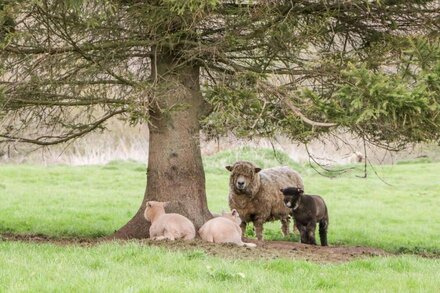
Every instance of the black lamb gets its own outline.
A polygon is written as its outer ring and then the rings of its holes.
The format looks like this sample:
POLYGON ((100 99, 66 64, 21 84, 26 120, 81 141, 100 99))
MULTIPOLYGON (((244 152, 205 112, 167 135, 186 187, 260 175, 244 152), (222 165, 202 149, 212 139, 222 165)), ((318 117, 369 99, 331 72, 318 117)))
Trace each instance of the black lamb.
POLYGON ((280 190, 284 196, 284 202, 287 207, 291 209, 295 224, 300 232, 301 236, 301 243, 316 245, 315 234, 316 224, 319 223, 319 233, 322 246, 328 246, 327 237, 327 233, 329 222, 328 209, 322 197, 315 195, 310 195, 304 194, 304 189, 293 187, 288 187, 280 190))

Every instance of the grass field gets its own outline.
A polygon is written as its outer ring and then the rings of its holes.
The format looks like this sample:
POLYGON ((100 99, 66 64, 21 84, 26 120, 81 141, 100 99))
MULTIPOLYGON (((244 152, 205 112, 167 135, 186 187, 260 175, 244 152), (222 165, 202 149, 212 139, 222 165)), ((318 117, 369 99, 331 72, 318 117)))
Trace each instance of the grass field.
MULTIPOLYGON (((296 165, 281 153, 275 158, 270 150, 245 150, 240 153, 224 152, 205 159, 208 201, 211 211, 227 210, 228 173, 223 167, 239 159, 249 159, 264 167, 286 164, 300 171, 304 179, 307 192, 323 195, 329 207, 330 215, 329 241, 331 245, 359 245, 381 248, 392 253, 410 253, 415 254, 357 260, 342 264, 319 264, 302 261, 282 260, 233 260, 210 256, 201 251, 171 251, 134 242, 123 244, 109 243, 88 247, 0 241, 0 291, 101 291, 132 292, 157 290, 167 292, 198 291, 221 292, 231 289, 254 292, 297 290, 372 291, 437 291, 440 285, 440 164, 421 162, 376 167, 381 179, 370 172, 367 179, 357 178, 363 172, 357 168, 333 179, 322 177, 309 167, 296 165), (433 259, 422 258, 419 254, 433 255, 433 259)), ((97 237, 110 234, 131 218, 141 201, 146 184, 145 165, 132 162, 115 162, 104 166, 86 166, 82 167, 9 165, 0 166, 0 233, 38 233, 56 237, 97 237)), ((282 240, 278 223, 265 224, 265 239, 282 240)))
POLYGON ((104 244, 90 248, 71 246, 67 247, 51 245, 35 245, 13 242, 0 243, 0 291, 55 292, 233 292, 292 292, 297 290, 316 291, 337 291, 382 292, 386 291, 401 292, 437 292, 440 274, 438 261, 407 256, 358 260, 342 264, 318 264, 304 261, 274 260, 226 260, 216 257, 208 256, 202 252, 173 252, 154 247, 145 247, 132 242, 123 245, 113 244, 104 244))

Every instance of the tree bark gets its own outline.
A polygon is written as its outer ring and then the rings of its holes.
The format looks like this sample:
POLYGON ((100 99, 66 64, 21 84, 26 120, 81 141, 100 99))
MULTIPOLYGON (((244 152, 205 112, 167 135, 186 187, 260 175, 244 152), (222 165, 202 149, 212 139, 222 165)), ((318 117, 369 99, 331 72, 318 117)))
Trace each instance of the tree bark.
POLYGON ((162 54, 152 62, 153 66, 152 75, 158 87, 157 95, 151 100, 149 134, 149 149, 147 179, 147 188, 140 208, 132 219, 115 233, 112 237, 125 239, 134 238, 147 238, 150 225, 143 216, 146 202, 151 200, 160 201, 171 201, 167 207, 166 212, 178 213, 187 217, 193 222, 197 230, 212 216, 208 209, 205 188, 205 176, 202 162, 199 136, 200 128, 199 119, 203 112, 205 103, 200 90, 199 79, 199 67, 194 64, 180 65, 176 67, 175 62, 176 58, 170 54, 162 54))

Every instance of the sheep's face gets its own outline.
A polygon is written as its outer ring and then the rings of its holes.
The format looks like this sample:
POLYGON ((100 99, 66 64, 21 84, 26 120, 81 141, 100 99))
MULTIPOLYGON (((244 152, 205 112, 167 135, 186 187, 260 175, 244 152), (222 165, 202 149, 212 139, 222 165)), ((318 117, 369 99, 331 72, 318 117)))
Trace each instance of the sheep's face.
POLYGON ((170 203, 168 202, 162 202, 152 201, 148 201, 146 204, 146 208, 144 212, 144 216, 146 220, 151 222, 158 214, 165 213, 164 208, 170 203))
POLYGON ((242 223, 240 222, 242 222, 240 217, 239 214, 236 209, 234 209, 229 213, 222 213, 222 216, 227 218, 231 220, 239 225, 242 223))
POLYGON ((230 182, 234 189, 239 193, 246 194, 250 194, 251 192, 250 190, 254 180, 256 179, 257 173, 262 169, 256 167, 250 162, 239 161, 232 166, 226 166, 226 169, 231 172, 230 182))
POLYGON ((237 189, 240 190, 245 190, 248 185, 249 187, 252 177, 246 174, 238 174, 238 176, 236 176, 234 184, 237 189))
POLYGON ((289 187, 279 190, 283 193, 284 197, 284 204, 289 208, 295 210, 298 208, 301 195, 305 192, 300 188, 293 187, 289 187))

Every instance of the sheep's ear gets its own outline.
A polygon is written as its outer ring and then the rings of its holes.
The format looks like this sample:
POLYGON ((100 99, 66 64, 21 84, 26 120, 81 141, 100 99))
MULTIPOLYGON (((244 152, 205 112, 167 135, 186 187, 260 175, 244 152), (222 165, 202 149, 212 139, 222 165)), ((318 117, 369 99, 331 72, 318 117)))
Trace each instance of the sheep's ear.
POLYGON ((151 203, 149 202, 147 202, 146 205, 148 207, 152 207, 151 203))
POLYGON ((233 170, 232 166, 229 165, 227 166, 224 167, 229 171, 232 172, 232 168, 233 170))
POLYGON ((236 209, 233 209, 232 212, 232 216, 236 217, 237 215, 238 217, 238 213, 236 209))
POLYGON ((256 167, 255 169, 255 173, 257 173, 261 171, 263 169, 256 167))

